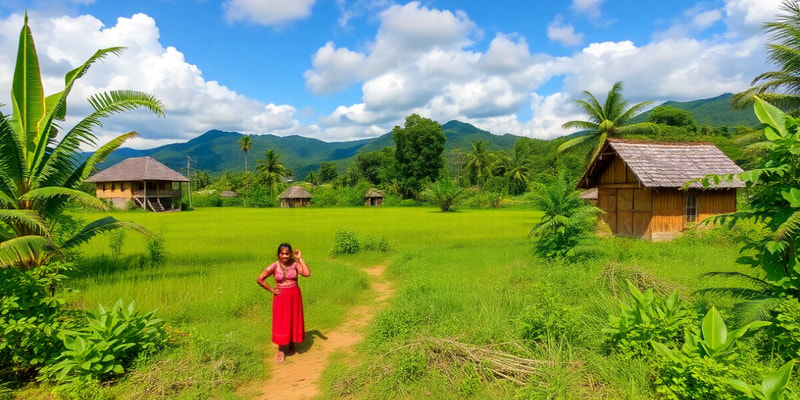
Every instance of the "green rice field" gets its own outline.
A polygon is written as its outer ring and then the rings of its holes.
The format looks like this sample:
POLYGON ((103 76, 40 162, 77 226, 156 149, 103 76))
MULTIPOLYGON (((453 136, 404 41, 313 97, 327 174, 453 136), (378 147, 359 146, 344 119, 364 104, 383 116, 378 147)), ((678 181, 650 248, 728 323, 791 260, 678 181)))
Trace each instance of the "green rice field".
MULTIPOLYGON (((397 288, 394 297, 373 321, 356 358, 335 354, 323 376, 323 398, 653 398, 652 384, 636 363, 605 353, 601 328, 623 297, 619 282, 628 277, 666 292, 677 288, 700 309, 714 304, 723 309, 731 305, 730 298, 693 296, 693 290, 721 282, 697 279, 702 272, 735 269, 736 247, 723 238, 656 243, 620 238, 606 239, 588 256, 569 263, 536 259, 528 233, 541 214, 525 207, 445 213, 427 207, 385 208, 203 208, 188 212, 169 213, 119 212, 114 217, 143 225, 163 238, 168 258, 159 266, 144 266, 141 261, 147 252, 145 238, 131 231, 125 235, 122 254, 114 258, 106 236, 95 238, 81 249, 82 263, 67 285, 74 290, 68 301, 85 310, 117 301, 135 301, 137 310, 153 311, 169 325, 171 348, 144 361, 109 391, 122 398, 242 398, 236 387, 268 378, 273 364, 265 362, 274 351, 269 331, 271 296, 254 282, 261 270, 276 258, 277 244, 287 241, 301 250, 313 274, 302 282, 307 331, 325 332, 343 324, 351 308, 371 300, 366 267, 382 264, 397 288), (488 379, 473 366, 443 367, 427 339, 450 340, 476 346, 522 346, 531 357, 547 361, 530 381, 520 383, 497 376, 488 379), (336 230, 349 229, 363 240, 379 238, 391 244, 389 251, 362 251, 353 255, 331 256, 336 230)), ((99 215, 76 213, 74 217, 90 221, 99 215)))

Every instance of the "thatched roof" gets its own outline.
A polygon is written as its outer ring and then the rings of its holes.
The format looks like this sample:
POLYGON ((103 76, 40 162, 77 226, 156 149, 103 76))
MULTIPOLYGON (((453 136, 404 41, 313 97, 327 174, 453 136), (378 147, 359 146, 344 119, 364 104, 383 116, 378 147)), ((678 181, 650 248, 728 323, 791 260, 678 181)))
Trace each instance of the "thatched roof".
MULTIPOLYGON (((713 144, 709 143, 677 143, 647 142, 608 138, 588 167, 578 184, 577 188, 589 188, 596 187, 604 169, 617 157, 631 170, 641 186, 649 188, 681 188, 690 180, 703 177, 709 174, 736 174, 744 171, 713 144)), ((723 182, 711 188, 732 188, 745 187, 742 182, 735 180, 731 182, 723 182)), ((704 188, 700 182, 695 182, 690 185, 691 188, 704 188)))
POLYGON ((158 181, 189 182, 188 178, 173 170, 151 157, 139 157, 135 158, 128 158, 110 167, 99 172, 84 181, 93 183, 104 182, 137 181, 158 181))
POLYGON ((237 196, 237 194, 235 191, 231 191, 225 190, 220 193, 220 197, 232 198, 237 196))
POLYGON ((312 198, 312 195, 300 186, 292 186, 288 188, 283 192, 279 195, 279 199, 308 199, 312 198))
POLYGON ((374 188, 370 188, 366 193, 364 197, 367 198, 383 198, 384 196, 381 192, 374 188))

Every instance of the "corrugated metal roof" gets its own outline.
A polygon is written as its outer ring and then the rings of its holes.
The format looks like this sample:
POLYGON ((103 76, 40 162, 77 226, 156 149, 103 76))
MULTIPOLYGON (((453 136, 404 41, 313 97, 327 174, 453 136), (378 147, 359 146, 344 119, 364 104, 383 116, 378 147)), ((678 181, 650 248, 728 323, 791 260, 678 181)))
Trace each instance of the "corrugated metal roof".
POLYGON ((136 158, 128 158, 106 169, 101 171, 90 177, 85 181, 94 183, 101 182, 140 181, 154 181, 189 182, 188 178, 173 170, 151 157, 138 157, 136 158))
MULTIPOLYGON (((681 188, 690 180, 704 177, 709 174, 737 174, 744 171, 713 144, 709 143, 675 143, 631 141, 619 139, 608 139, 592 161, 578 184, 579 188, 595 187, 604 169, 615 157, 619 157, 633 173, 643 187, 654 188, 681 188)), ((735 180, 731 182, 723 182, 711 188, 734 188, 745 187, 741 181, 735 180)), ((704 188, 700 182, 690 184, 690 188, 704 188)))

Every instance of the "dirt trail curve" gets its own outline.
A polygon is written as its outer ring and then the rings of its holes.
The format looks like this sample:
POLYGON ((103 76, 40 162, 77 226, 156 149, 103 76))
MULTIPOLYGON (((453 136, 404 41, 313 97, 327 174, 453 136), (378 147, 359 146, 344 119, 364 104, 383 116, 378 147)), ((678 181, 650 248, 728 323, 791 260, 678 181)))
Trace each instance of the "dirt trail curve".
POLYGON ((364 270, 369 274, 370 285, 375 294, 375 299, 366 305, 358 306, 349 312, 349 318, 337 328, 313 337, 313 346, 306 351, 287 356, 284 364, 277 364, 272 353, 267 361, 273 365, 271 378, 265 382, 256 382, 238 390, 239 394, 248 398, 259 399, 311 399, 320 394, 319 382, 322 372, 328 364, 329 355, 352 346, 364 338, 365 328, 393 293, 393 286, 383 277, 385 266, 376 266, 364 270))

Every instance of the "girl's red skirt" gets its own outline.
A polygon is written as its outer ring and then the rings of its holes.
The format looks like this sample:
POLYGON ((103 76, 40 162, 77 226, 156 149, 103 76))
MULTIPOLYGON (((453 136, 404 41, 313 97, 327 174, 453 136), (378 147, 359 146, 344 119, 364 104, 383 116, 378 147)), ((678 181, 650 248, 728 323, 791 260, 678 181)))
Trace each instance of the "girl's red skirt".
POLYGON ((290 288, 281 288, 279 295, 273 296, 272 315, 272 341, 279 346, 289 345, 291 343, 303 343, 305 333, 301 293, 299 287, 292 287, 290 288))

